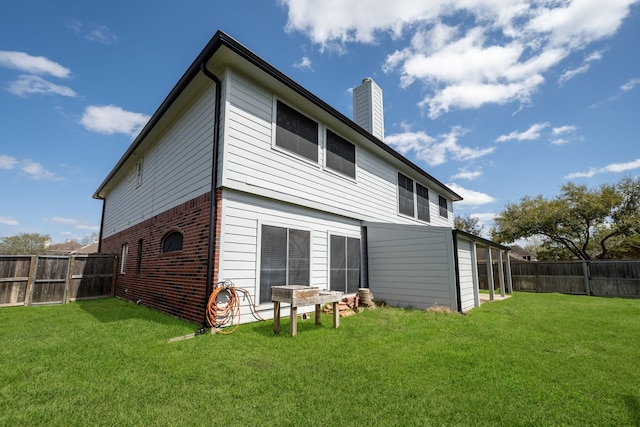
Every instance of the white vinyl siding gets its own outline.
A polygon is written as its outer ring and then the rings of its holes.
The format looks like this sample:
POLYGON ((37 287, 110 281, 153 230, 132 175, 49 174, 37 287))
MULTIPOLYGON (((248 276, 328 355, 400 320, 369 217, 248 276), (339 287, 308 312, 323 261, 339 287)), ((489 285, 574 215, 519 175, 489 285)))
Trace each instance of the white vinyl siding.
POLYGON ((210 191, 211 183, 211 171, 214 105, 215 91, 212 84, 189 104, 183 114, 179 115, 169 130, 162 135, 149 151, 144 152, 144 178, 137 173, 143 171, 136 166, 141 160, 133 162, 115 187, 106 196, 103 237, 107 237, 178 205, 210 191))
MULTIPOLYGON (((398 163, 392 164, 371 151, 371 142, 344 129, 336 129, 336 123, 326 124, 318 117, 313 117, 314 108, 306 109, 285 99, 283 101, 320 123, 320 136, 319 165, 273 147, 277 99, 271 92, 233 71, 228 71, 226 75, 227 92, 225 138, 224 149, 223 186, 229 188, 360 220, 399 223, 423 223, 414 218, 398 216, 397 197, 397 179, 398 163), (324 131, 328 126, 356 145, 357 150, 356 181, 323 168, 326 144, 324 131)), ((453 227, 453 220, 436 216, 430 224, 453 227)), ((430 197, 436 197, 431 202, 431 210, 438 209, 436 188, 429 188, 430 197)))
POLYGON ((476 268, 472 255, 472 242, 467 240, 457 239, 458 251, 458 268, 460 283, 460 298, 462 307, 461 308, 462 311, 468 311, 476 306, 476 292, 478 292, 474 283, 474 274, 473 269, 476 268))
MULTIPOLYGON (((219 280, 231 280, 236 286, 248 289, 257 304, 261 299, 259 286, 260 280, 260 230, 262 225, 266 225, 301 230, 307 230, 311 233, 310 286, 329 290, 329 268, 328 255, 330 234, 360 237, 361 226, 359 222, 301 207, 253 196, 247 194, 225 189, 223 193, 222 206, 222 220, 220 242, 219 280)), ((260 304, 261 315, 272 316, 273 304, 260 304)), ((251 316, 248 307, 242 306, 243 322, 254 320, 251 316)))
POLYGON ((455 285, 455 269, 453 255, 453 242, 451 229, 444 227, 430 227, 414 225, 380 224, 365 223, 367 230, 369 277, 369 286, 374 297, 384 301, 391 306, 412 307, 423 309, 437 305, 449 307, 453 310, 457 310, 457 303, 455 285))

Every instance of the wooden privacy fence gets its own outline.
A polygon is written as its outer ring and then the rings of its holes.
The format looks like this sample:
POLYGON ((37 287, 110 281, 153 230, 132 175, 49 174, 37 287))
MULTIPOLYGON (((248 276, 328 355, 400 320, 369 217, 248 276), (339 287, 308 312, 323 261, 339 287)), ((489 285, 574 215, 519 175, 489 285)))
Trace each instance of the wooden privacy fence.
POLYGON ((0 307, 7 306, 66 303, 70 301, 107 297, 114 295, 114 290, 117 264, 115 256, 99 254, 85 255, 48 255, 7 256, 0 256, 0 307))
MULTIPOLYGON (((593 261, 511 262, 513 291, 548 292, 602 296, 640 297, 640 260, 597 260, 593 261)), ((485 263, 477 263, 481 289, 487 289, 487 267, 485 263)), ((494 264, 494 271, 498 267, 494 264)))

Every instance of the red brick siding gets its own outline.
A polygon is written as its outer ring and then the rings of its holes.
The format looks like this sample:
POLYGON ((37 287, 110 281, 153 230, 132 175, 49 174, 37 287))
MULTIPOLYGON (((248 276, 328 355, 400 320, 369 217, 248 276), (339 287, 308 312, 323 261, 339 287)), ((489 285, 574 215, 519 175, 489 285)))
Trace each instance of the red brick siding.
MULTIPOLYGON (((211 193, 207 193, 144 221, 103 240, 101 252, 121 255, 123 244, 128 244, 128 254, 124 274, 120 274, 121 267, 119 264, 116 285, 116 296, 143 304, 176 317, 199 323, 204 319, 206 300, 207 254, 210 218, 210 207, 211 193), (178 252, 162 253, 162 239, 169 231, 180 231, 183 235, 183 250, 178 252), (142 239, 142 253, 138 251, 142 239)), ((214 284, 217 279, 219 238, 219 225, 216 237, 216 251, 214 261, 214 284)), ((219 190, 216 197, 218 224, 220 224, 221 191, 219 190)))

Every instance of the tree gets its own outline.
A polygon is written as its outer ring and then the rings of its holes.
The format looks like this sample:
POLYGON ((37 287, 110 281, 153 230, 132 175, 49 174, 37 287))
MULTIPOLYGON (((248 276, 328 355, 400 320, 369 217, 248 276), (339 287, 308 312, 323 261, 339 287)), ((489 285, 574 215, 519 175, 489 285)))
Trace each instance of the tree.
POLYGON ((540 259, 549 258, 560 259, 575 258, 587 260, 593 258, 604 259, 623 254, 634 248, 634 243, 640 233, 640 178, 634 180, 627 178, 615 184, 603 184, 597 189, 590 190, 584 185, 569 183, 561 187, 561 194, 551 199, 545 199, 540 195, 534 198, 527 196, 521 199, 519 203, 507 204, 504 211, 496 216, 494 226, 491 231, 491 238, 499 242, 510 243, 519 239, 537 236, 542 237, 542 243, 538 252, 540 259))
POLYGON ((455 215, 454 220, 454 226, 456 229, 470 233, 470 234, 479 235, 484 231, 484 227, 479 221, 478 217, 472 217, 469 213, 464 216, 455 215))
POLYGON ((45 249, 46 245, 50 240, 49 235, 45 235, 34 233, 23 233, 13 236, 0 238, 0 254, 14 255, 17 254, 35 254, 42 253, 45 249))

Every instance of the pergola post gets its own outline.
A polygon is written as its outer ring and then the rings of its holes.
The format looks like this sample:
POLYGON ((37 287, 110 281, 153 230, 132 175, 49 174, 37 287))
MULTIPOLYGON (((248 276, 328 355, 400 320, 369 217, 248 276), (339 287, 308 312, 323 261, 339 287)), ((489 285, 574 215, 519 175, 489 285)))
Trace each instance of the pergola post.
POLYGON ((507 257, 506 261, 507 269, 507 290, 509 294, 513 294, 513 286, 511 269, 510 260, 510 251, 507 251, 507 257))
POLYGON ((499 275, 500 293, 503 298, 505 297, 505 280, 504 269, 503 252, 502 250, 498 250, 498 263, 499 267, 498 272, 499 275))
POLYGON ((495 285, 493 273, 491 247, 487 245, 487 257, 486 261, 487 265, 487 279, 490 297, 490 299, 492 302, 495 298, 494 291, 495 285))
POLYGON ((472 242, 471 249, 472 271, 472 278, 474 286, 474 307, 480 307, 479 286, 480 286, 479 279, 478 267, 477 254, 477 246, 476 242, 472 242))

